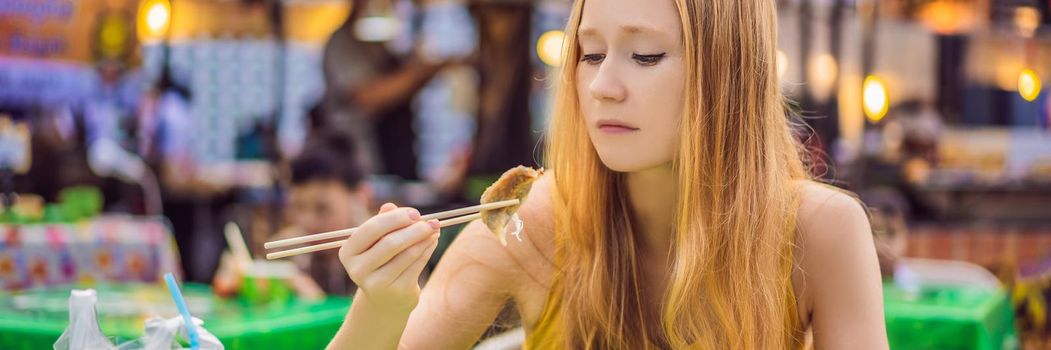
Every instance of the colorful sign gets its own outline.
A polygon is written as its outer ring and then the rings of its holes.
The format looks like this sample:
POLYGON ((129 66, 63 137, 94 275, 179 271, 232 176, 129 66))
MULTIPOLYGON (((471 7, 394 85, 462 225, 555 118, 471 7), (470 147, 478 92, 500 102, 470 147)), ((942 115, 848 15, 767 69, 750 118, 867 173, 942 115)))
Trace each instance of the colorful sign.
POLYGON ((130 66, 136 58, 135 19, 137 0, 2 0, 0 4, 0 107, 23 106, 57 105, 74 103, 90 92, 94 77, 93 66, 101 60, 130 66))

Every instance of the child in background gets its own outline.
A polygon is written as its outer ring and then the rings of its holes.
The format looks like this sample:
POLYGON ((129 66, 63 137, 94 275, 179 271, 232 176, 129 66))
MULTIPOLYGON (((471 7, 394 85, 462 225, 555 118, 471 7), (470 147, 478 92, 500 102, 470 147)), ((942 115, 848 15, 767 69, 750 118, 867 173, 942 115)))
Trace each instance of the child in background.
MULTIPOLYGON (((306 147, 299 157, 291 163, 291 183, 286 211, 286 221, 290 226, 268 240, 272 240, 343 229, 357 226, 370 216, 371 190, 363 180, 366 175, 357 157, 358 153, 352 140, 344 136, 321 136, 306 147)), ((348 295, 354 293, 356 287, 348 277, 339 261, 336 249, 297 257, 292 260, 300 267, 301 272, 289 281, 301 297, 318 297, 326 294, 348 295)), ((239 286, 242 274, 234 271, 232 258, 224 255, 219 271, 216 275, 214 282, 216 292, 220 294, 232 294, 239 286)), ((255 256, 263 256, 260 251, 255 256)))

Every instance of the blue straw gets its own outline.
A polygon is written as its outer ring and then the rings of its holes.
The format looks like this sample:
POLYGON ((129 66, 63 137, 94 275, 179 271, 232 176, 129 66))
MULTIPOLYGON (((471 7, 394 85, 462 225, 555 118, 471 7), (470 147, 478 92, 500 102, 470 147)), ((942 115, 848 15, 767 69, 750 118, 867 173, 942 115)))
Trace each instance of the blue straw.
POLYGON ((183 319, 189 338, 190 346, 192 350, 197 350, 199 347, 199 336, 194 325, 188 308, 177 283, 176 282, 172 273, 166 273, 164 277, 170 292, 183 319))

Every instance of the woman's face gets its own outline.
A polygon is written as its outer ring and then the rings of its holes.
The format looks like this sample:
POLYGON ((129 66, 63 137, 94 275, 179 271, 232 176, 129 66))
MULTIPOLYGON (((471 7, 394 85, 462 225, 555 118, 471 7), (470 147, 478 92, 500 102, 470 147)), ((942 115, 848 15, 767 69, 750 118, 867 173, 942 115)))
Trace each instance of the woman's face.
POLYGON ((581 109, 587 125, 590 138, 604 164, 613 171, 634 172, 664 165, 671 161, 679 141, 679 126, 684 104, 684 78, 682 31, 679 16, 674 1, 668 0, 645 1, 633 0, 587 0, 584 5, 578 36, 580 56, 576 72, 577 92, 581 109))

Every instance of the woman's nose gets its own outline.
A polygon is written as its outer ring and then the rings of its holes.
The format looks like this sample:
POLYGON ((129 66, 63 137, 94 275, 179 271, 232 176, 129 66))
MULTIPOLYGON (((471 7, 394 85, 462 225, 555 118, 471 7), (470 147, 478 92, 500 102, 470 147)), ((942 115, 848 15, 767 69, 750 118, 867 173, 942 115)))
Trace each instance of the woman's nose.
POLYGON ((600 101, 615 102, 621 102, 626 98, 627 92, 625 87, 618 78, 616 74, 615 67, 604 62, 600 67, 590 84, 588 89, 592 97, 600 101))

